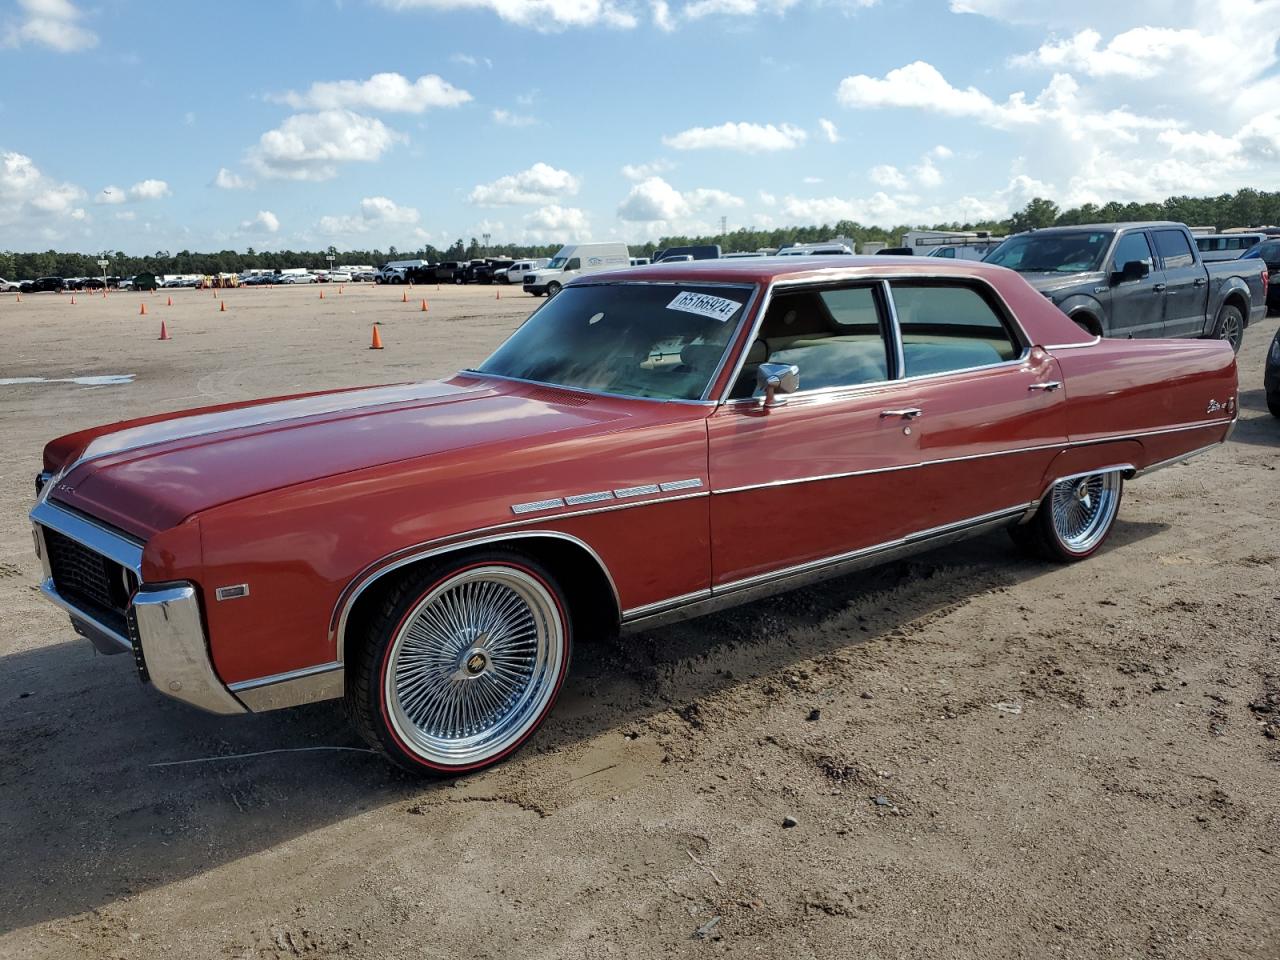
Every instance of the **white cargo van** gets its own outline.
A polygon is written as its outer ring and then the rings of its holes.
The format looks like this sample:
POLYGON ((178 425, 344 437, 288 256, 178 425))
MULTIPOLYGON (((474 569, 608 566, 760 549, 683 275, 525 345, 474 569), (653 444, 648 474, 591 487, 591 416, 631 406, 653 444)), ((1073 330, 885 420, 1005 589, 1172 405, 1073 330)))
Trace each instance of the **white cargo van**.
POLYGON ((523 284, 524 291, 539 296, 545 293, 549 296, 555 296, 564 285, 579 276, 630 266, 630 255, 626 244, 621 242, 601 242, 595 243, 569 244, 563 247, 547 266, 526 275, 523 284))

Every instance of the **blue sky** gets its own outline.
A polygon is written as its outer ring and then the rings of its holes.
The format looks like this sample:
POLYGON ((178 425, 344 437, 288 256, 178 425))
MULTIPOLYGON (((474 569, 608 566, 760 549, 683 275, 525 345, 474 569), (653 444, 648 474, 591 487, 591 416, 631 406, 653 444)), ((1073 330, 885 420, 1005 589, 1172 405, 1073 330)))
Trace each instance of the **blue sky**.
POLYGON ((0 0, 0 248, 150 251, 162 249, 437 246, 489 232, 495 242, 622 238, 630 241, 737 226, 776 226, 851 219, 882 225, 1002 216, 1039 194, 1068 205, 1280 186, 1280 0, 1134 0, 1130 2, 1014 0, 381 0, 226 2, 211 6, 120 0, 0 0))

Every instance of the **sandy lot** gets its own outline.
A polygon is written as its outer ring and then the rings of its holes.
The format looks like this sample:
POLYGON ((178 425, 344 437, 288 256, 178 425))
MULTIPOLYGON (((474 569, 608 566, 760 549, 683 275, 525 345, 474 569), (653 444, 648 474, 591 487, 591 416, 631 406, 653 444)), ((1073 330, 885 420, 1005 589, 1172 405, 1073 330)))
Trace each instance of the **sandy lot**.
POLYGON ((806 958, 1280 957, 1280 457, 1280 424, 1264 411, 1261 362, 1277 320, 1249 329, 1241 359, 1241 423, 1227 448, 1129 485, 1115 534, 1100 556, 1068 568, 1024 561, 1001 534, 644 637, 580 647, 567 693, 535 742, 502 768, 458 782, 414 782, 363 752, 334 703, 242 719, 197 714, 139 684, 127 657, 100 658, 35 591, 38 574, 26 518, 44 440, 101 421, 232 399, 445 374, 482 358, 537 302, 515 291, 495 302, 493 288, 402 290, 348 285, 343 293, 315 287, 227 291, 225 314, 209 291, 142 294, 0 297, 0 378, 137 375, 133 383, 102 386, 57 382, 0 384, 0 957, 389 957, 564 958, 694 956, 806 958), (346 747, 168 766, 160 764, 283 748, 346 747), (387 349, 366 349, 377 320, 387 349), (175 339, 155 339, 163 318, 175 339))

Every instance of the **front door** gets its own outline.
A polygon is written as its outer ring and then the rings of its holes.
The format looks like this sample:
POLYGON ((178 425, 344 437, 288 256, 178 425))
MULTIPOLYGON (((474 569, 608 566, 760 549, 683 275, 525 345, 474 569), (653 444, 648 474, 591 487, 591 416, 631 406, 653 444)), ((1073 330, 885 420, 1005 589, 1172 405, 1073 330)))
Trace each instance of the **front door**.
POLYGON ((1126 263, 1136 261, 1145 263, 1150 273, 1144 278, 1112 283, 1110 290, 1111 302, 1109 335, 1115 337, 1158 337, 1163 335, 1165 299, 1167 286, 1164 272, 1152 252, 1149 239, 1145 231, 1135 231, 1123 235, 1117 243, 1107 268, 1113 278, 1118 277, 1126 263))

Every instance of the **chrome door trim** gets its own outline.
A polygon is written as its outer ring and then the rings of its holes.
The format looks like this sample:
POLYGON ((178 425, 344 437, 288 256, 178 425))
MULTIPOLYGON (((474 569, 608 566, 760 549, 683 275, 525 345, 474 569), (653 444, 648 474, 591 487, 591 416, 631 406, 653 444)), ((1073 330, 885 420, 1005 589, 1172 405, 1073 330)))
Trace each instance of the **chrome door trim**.
POLYGON ((905 355, 899 318, 888 279, 880 280, 881 295, 887 309, 890 335, 893 349, 895 379, 902 379, 905 374, 905 355))
POLYGON ((713 587, 701 598, 686 603, 684 596, 627 611, 622 627, 625 632, 636 632, 699 616, 910 555, 1016 522, 1027 508, 1028 504, 1020 504, 984 515, 918 532, 905 537, 768 572, 713 587))
POLYGON ((708 598, 712 595, 712 589, 705 588, 700 590, 630 608, 622 612, 622 618, 624 622, 658 613, 668 609, 708 598))

